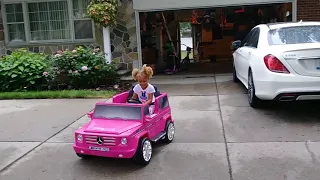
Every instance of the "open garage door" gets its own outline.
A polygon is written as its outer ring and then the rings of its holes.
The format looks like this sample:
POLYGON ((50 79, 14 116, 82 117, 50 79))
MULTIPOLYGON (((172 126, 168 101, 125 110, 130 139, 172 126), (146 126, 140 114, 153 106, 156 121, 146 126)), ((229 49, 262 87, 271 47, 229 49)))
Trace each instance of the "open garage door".
POLYGON ((185 9, 204 8, 209 7, 230 6, 248 5, 259 4, 267 4, 276 3, 293 2, 294 5, 296 0, 179 0, 181 1, 173 0, 133 0, 133 7, 135 10, 142 11, 159 11, 164 10, 185 9))
POLYGON ((194 15, 205 17, 204 13, 209 13, 214 19, 209 27, 202 22, 200 24, 198 21, 192 25, 193 33, 191 40, 192 46, 196 47, 195 56, 192 55, 194 59, 194 67, 201 67, 201 73, 205 68, 200 64, 205 64, 205 66, 210 72, 213 68, 210 63, 221 62, 228 63, 233 55, 230 49, 230 43, 236 38, 240 38, 255 24, 277 21, 296 21, 297 4, 297 0, 179 0, 133 0, 133 7, 135 11, 136 25, 137 37, 138 67, 141 68, 143 64, 149 64, 155 67, 159 67, 159 72, 163 72, 162 66, 169 66, 169 62, 174 62, 168 52, 163 47, 166 42, 171 42, 169 35, 174 35, 175 42, 177 42, 177 48, 181 55, 185 52, 182 52, 181 43, 178 39, 181 34, 181 28, 177 27, 180 21, 182 22, 193 21, 193 11, 200 14, 194 15), (157 27, 157 23, 161 17, 162 11, 170 22, 170 34, 157 27), (262 7, 264 15, 255 18, 247 18, 247 16, 254 17, 262 7), (278 10, 281 15, 274 13, 278 10), (286 7, 280 8, 276 4, 286 7))

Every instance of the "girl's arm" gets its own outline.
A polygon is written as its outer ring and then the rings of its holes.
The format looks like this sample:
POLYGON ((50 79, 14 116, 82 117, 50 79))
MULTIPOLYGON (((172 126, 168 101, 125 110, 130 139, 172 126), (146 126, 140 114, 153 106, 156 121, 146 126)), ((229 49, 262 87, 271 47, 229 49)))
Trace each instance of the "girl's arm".
POLYGON ((149 93, 148 96, 148 100, 144 103, 147 104, 151 104, 153 100, 153 97, 154 93, 149 93))
POLYGON ((138 99, 138 95, 135 93, 133 93, 132 99, 138 99))

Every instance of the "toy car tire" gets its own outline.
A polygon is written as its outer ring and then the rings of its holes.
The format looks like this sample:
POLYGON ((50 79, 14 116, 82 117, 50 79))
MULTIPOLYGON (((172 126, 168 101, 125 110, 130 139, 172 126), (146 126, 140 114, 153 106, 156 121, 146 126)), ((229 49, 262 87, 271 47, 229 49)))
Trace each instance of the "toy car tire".
POLYGON ((89 157, 89 155, 87 155, 76 153, 77 156, 84 159, 89 157))
POLYGON ((174 138, 175 128, 174 123, 170 121, 168 121, 166 125, 166 130, 165 128, 166 134, 164 140, 164 142, 169 143, 171 143, 172 142, 174 138))
POLYGON ((143 165, 147 165, 151 161, 152 155, 152 145, 151 141, 147 138, 142 138, 139 140, 139 144, 136 152, 133 158, 133 160, 136 164, 143 165))

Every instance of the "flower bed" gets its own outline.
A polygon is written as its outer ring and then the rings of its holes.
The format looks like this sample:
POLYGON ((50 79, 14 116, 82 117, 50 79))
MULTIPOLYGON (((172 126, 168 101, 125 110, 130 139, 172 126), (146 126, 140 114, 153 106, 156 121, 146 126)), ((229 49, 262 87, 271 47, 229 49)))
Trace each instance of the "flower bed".
POLYGON ((114 82, 118 80, 118 77, 115 64, 106 64, 104 53, 97 48, 92 49, 90 48, 85 48, 80 46, 76 49, 56 52, 54 55, 46 55, 39 53, 28 52, 24 49, 20 49, 5 57, 0 60, 0 92, 8 91, 49 90, 78 89, 90 89, 105 86, 113 86, 114 82))

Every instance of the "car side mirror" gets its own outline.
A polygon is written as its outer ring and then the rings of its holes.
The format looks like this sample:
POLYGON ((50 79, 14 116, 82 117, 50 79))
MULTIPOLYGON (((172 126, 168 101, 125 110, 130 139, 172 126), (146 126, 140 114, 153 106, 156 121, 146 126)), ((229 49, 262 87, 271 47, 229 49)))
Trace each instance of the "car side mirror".
POLYGON ((152 117, 148 115, 146 115, 145 118, 146 122, 150 122, 152 119, 152 117))
POLYGON ((232 43, 232 48, 234 51, 241 47, 241 40, 237 40, 233 42, 232 43))
POLYGON ((93 117, 93 112, 88 112, 87 115, 90 119, 91 118, 93 117))

